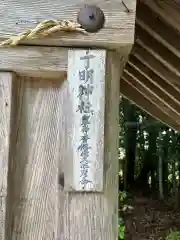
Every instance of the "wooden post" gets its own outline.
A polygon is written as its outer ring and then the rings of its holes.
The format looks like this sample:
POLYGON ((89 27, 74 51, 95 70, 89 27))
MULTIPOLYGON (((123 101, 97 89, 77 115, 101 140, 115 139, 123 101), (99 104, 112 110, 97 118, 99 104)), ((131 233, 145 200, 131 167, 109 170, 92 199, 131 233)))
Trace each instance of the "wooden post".
POLYGON ((6 231, 6 223, 9 209, 8 202, 9 201, 6 201, 8 193, 8 178, 9 160, 10 146, 11 124, 12 102, 12 88, 14 76, 14 74, 6 72, 1 72, 0 75, 0 107, 1 111, 0 116, 0 167, 1 171, 0 184, 0 208, 1 206, 0 213, 0 239, 5 240, 7 232, 6 231))
MULTIPOLYGON (((87 54, 85 50, 74 50, 70 52, 68 61, 69 65, 68 72, 68 79, 65 92, 69 94, 64 100, 69 106, 66 118, 71 118, 69 125, 73 126, 69 132, 70 143, 63 151, 67 151, 65 159, 65 165, 67 176, 65 173, 65 184, 72 187, 71 192, 65 193, 65 201, 61 195, 59 203, 65 202, 65 211, 60 214, 60 220, 65 216, 66 220, 64 223, 64 236, 61 226, 58 233, 59 239, 78 240, 82 240, 86 239, 91 240, 97 239, 104 240, 114 240, 118 238, 118 176, 119 170, 118 165, 119 121, 120 78, 125 61, 118 53, 107 51, 107 57, 104 50, 95 50, 89 51, 88 56, 95 57, 89 65, 89 70, 93 70, 94 75, 93 79, 94 93, 92 91, 92 109, 94 113, 89 121, 90 129, 96 122, 96 127, 93 134, 89 134, 89 144, 93 144, 95 153, 89 150, 90 158, 86 161, 90 164, 98 165, 97 169, 90 169, 86 176, 88 180, 83 190, 81 184, 81 177, 79 177, 81 157, 77 158, 74 148, 77 148, 80 143, 80 138, 76 144, 76 138, 73 138, 73 132, 79 136, 81 134, 79 114, 75 112, 79 103, 78 92, 74 89, 79 89, 79 71, 83 70, 83 66, 84 62, 81 63, 79 59, 87 54), (99 176, 95 178, 91 177, 94 174, 99 176), (105 102, 104 99, 104 84, 105 86, 105 102), (100 126, 104 120, 104 126, 100 126), (104 112, 105 107, 105 118, 103 118, 104 112), (102 174, 104 167, 104 177, 102 174), (73 173, 76 174, 73 179, 73 173), (100 193, 95 192, 100 190, 100 193), (96 104, 93 103, 95 99, 96 104), (103 149, 104 154, 101 153, 103 149), (101 122, 97 119, 101 119, 101 122), (97 151, 99 150, 101 154, 97 151)), ((68 131, 64 127, 62 131, 68 131)))

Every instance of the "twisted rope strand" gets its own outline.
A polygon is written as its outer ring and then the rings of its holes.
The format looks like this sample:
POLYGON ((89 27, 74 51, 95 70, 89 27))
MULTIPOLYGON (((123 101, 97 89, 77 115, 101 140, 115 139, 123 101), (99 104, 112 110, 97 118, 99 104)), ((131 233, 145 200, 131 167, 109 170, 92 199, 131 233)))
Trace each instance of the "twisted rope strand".
POLYGON ((16 36, 13 36, 6 40, 1 43, 0 44, 1 48, 3 46, 8 46, 12 47, 17 45, 23 40, 29 40, 41 38, 52 34, 53 33, 62 31, 67 32, 71 32, 76 31, 74 32, 79 32, 87 34, 87 33, 81 26, 81 25, 75 22, 68 20, 70 21, 64 21, 66 20, 61 21, 53 20, 45 20, 41 22, 33 29, 26 30, 25 32, 20 34, 16 36))

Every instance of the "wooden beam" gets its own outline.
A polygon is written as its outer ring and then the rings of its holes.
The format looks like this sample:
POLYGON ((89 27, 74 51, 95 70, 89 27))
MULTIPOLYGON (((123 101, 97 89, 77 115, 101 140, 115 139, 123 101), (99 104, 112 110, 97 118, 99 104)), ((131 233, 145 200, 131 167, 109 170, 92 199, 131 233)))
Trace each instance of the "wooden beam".
POLYGON ((137 43, 141 44, 141 42, 142 42, 144 46, 143 47, 147 48, 156 58, 160 58, 158 60, 163 62, 163 64, 167 66, 169 69, 171 71, 180 76, 180 72, 179 57, 178 57, 172 52, 149 34, 149 33, 145 31, 138 25, 136 25, 136 27, 137 43))
POLYGON ((143 75, 150 81, 154 84, 160 88, 170 97, 178 104, 180 104, 180 89, 176 90, 176 88, 170 84, 169 84, 167 80, 166 81, 155 73, 154 71, 147 66, 145 62, 139 60, 136 56, 132 55, 131 55, 128 62, 132 65, 143 75))
POLYGON ((128 128, 132 128, 137 127, 143 129, 145 129, 150 126, 157 126, 162 127, 162 123, 159 121, 157 121, 157 119, 153 120, 140 122, 133 122, 129 121, 131 122, 128 121, 124 123, 126 127, 127 126, 128 128))
POLYGON ((81 0, 56 0, 46 1, 42 0, 36 1, 31 1, 27 0, 23 3, 17 0, 6 0, 1 3, 1 11, 3 14, 0 18, 0 40, 6 39, 14 34, 16 35, 30 29, 34 28, 37 24, 40 21, 48 19, 63 20, 71 20, 76 21, 78 13, 86 4, 96 5, 102 9, 104 13, 106 21, 103 29, 96 33, 83 34, 79 33, 66 33, 62 32, 51 37, 46 37, 43 39, 38 39, 22 43, 37 45, 54 46, 67 46, 71 47, 76 46, 83 47, 89 46, 113 48, 125 48, 129 51, 134 41, 135 18, 136 8, 136 0, 126 0, 125 2, 129 10, 129 13, 121 1, 112 0, 110 1, 99 0, 99 1, 92 0, 90 4, 88 0, 83 1, 81 0))
POLYGON ((145 97, 151 101, 162 111, 166 114, 173 118, 176 122, 180 124, 180 119, 178 114, 177 114, 172 110, 161 100, 159 96, 154 93, 152 89, 147 88, 147 86, 142 83, 142 82, 138 80, 138 78, 134 76, 130 73, 126 71, 125 71, 123 75, 123 78, 130 84, 135 88, 138 89, 136 90, 145 96, 145 97))
POLYGON ((180 131, 180 125, 175 122, 172 118, 167 115, 158 108, 142 94, 137 91, 132 85, 125 81, 124 77, 122 77, 121 82, 121 93, 124 97, 129 99, 129 100, 135 104, 143 110, 148 113, 155 118, 166 125, 167 125, 175 130, 180 131))
POLYGON ((136 13, 136 24, 138 24, 142 29, 146 31, 150 34, 158 41, 166 47, 175 54, 175 55, 180 56, 180 43, 179 39, 180 37, 180 33, 176 30, 169 24, 165 21, 168 16, 166 16, 166 19, 163 20, 161 17, 157 17, 157 13, 153 10, 147 5, 141 1, 139 1, 136 13))
POLYGON ((179 32, 180 32, 180 21, 179 17, 180 5, 178 2, 179 1, 166 1, 158 0, 154 1, 144 0, 140 0, 138 1, 142 2, 147 5, 162 19, 172 27, 179 32))
POLYGON ((149 78, 149 76, 144 76, 138 68, 133 63, 129 62, 126 66, 125 72, 126 72, 131 75, 135 79, 152 92, 152 94, 157 96, 159 100, 163 102, 166 106, 178 115, 177 117, 180 117, 180 101, 179 104, 172 98, 170 97, 168 93, 168 89, 163 89, 161 85, 157 85, 153 78, 149 78))
MULTIPOLYGON (((86 240, 84 239, 92 240, 96 239, 103 240, 110 240, 108 239, 116 240, 118 237, 118 160, 119 117, 119 97, 120 93, 119 88, 120 81, 119 81, 125 61, 120 55, 115 52, 108 52, 107 53, 106 65, 105 94, 105 104, 104 147, 104 184, 103 192, 95 193, 97 192, 88 192, 84 191, 78 192, 64 192, 64 195, 60 190, 59 199, 59 227, 57 236, 61 239, 76 240, 86 240)), ((73 153, 73 146, 71 143, 72 132, 71 127, 74 120, 72 108, 72 92, 69 88, 69 82, 65 81, 61 88, 61 104, 60 109, 62 116, 62 122, 60 128, 60 139, 63 139, 60 149, 61 156, 59 165, 64 166, 62 172, 66 168, 65 164, 71 160, 73 153)), ((102 80, 98 78, 94 78, 94 82, 102 80)), ((97 160, 100 157, 96 156, 97 160)))
POLYGON ((0 67, 1 71, 10 71, 14 72, 19 75, 33 77, 57 78, 66 78, 67 64, 68 49, 64 48, 52 47, 28 47, 18 46, 14 48, 0 48, 0 67))
POLYGON ((146 65, 146 66, 152 70, 159 76, 168 83, 175 87, 177 91, 179 91, 180 77, 173 72, 172 73, 166 64, 165 65, 163 59, 153 51, 150 48, 146 47, 142 41, 138 40, 135 44, 132 51, 132 55, 133 55, 146 65))

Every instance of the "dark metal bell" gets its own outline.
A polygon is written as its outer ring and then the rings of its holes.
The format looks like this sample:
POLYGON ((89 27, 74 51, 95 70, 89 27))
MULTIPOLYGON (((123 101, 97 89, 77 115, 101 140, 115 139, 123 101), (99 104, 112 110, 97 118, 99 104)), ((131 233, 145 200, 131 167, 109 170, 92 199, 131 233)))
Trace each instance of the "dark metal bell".
POLYGON ((94 33, 99 31, 99 30, 103 28, 105 21, 105 17, 103 12, 99 7, 92 5, 85 5, 84 8, 81 9, 78 15, 77 20, 78 22, 82 27, 84 29, 88 32, 94 33))

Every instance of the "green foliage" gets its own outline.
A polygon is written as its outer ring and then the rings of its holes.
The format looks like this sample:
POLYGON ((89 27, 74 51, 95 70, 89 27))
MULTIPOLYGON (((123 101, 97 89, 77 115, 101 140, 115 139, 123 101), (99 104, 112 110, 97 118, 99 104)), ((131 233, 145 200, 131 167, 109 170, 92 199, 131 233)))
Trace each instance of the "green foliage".
POLYGON ((119 239, 124 240, 125 236, 125 226, 119 226, 119 239))
POLYGON ((175 232, 171 231, 169 235, 167 236, 165 240, 180 240, 180 232, 178 231, 179 232, 175 232))
POLYGON ((120 203, 123 203, 127 196, 126 192, 124 191, 119 191, 119 197, 120 203))
MULTIPOLYGON (((132 107, 132 103, 123 98, 119 106, 119 125, 120 129, 119 140, 119 166, 120 174, 119 182, 121 183, 120 188, 121 190, 124 185, 125 190, 135 191, 138 185, 140 189, 139 185, 143 185, 144 181, 140 181, 143 179, 148 180, 149 186, 153 191, 153 194, 159 192, 159 196, 161 193, 165 200, 170 196, 179 196, 179 194, 173 194, 180 190, 180 132, 177 132, 161 123, 147 114, 137 107, 132 107), (129 149, 126 144, 131 137, 126 133, 130 130, 132 132, 136 130, 135 161, 131 159, 127 153, 129 149), (134 177, 134 182, 131 183, 128 177, 130 175, 130 171, 134 177), (134 168, 134 172, 129 169, 128 166, 133 166, 134 168), (152 141, 152 134, 153 136, 157 133, 152 141), (135 119, 131 116, 135 114, 135 119), (135 167, 133 164, 127 165, 135 162, 135 167), (133 110, 134 114, 130 114, 133 110)), ((120 216, 123 216, 126 211, 132 210, 132 207, 126 204, 127 195, 125 191, 120 191, 119 194, 120 205, 119 203, 120 216)), ((124 225, 123 219, 119 219, 119 239, 124 239, 125 226, 124 225)), ((171 231, 167 237, 162 240, 167 240, 180 239, 180 232, 173 232, 171 231)), ((178 200, 180 203, 180 196, 178 200)))
MULTIPOLYGON (((121 212, 124 212, 128 210, 132 210, 133 208, 132 206, 125 204, 125 201, 127 197, 127 195, 125 191, 120 191, 119 194, 119 198, 120 204, 119 208, 121 212)), ((119 238, 120 240, 124 240, 125 236, 125 227, 124 222, 122 218, 119 218, 119 238)))
POLYGON ((120 211, 123 211, 124 212, 128 210, 132 210, 134 208, 132 206, 125 204, 125 201, 127 197, 127 195, 125 191, 119 191, 119 196, 120 206, 119 207, 120 211))
POLYGON ((180 133, 168 127, 151 117, 146 113, 137 107, 133 108, 135 112, 137 122, 133 121, 130 119, 126 119, 126 113, 132 109, 132 104, 123 98, 119 106, 119 115, 120 113, 119 121, 120 128, 119 143, 119 155, 121 155, 120 162, 120 169, 123 173, 121 177, 123 183, 123 174, 127 174, 124 172, 126 159, 126 136, 127 128, 132 128, 132 132, 134 126, 137 126, 136 150, 135 171, 135 179, 137 179, 140 174, 143 167, 144 161, 146 158, 149 146, 148 133, 148 128, 156 128, 159 133, 157 139, 157 155, 161 155, 164 162, 167 166, 168 172, 166 172, 167 176, 163 175, 167 180, 167 184, 169 188, 169 192, 171 192, 173 181, 172 177, 175 171, 176 179, 177 183, 180 184, 180 133), (175 162, 175 168, 173 168, 175 162))

